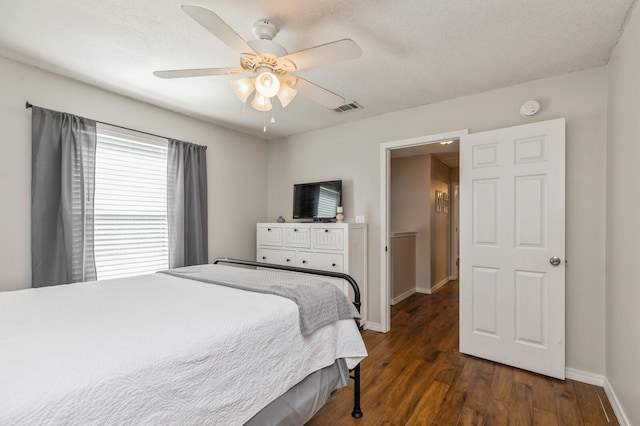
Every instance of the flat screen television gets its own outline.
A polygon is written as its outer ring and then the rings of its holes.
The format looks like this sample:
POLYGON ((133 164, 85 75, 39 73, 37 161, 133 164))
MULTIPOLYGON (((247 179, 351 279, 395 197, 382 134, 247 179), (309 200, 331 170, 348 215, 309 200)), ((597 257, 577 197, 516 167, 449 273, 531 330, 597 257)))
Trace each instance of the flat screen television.
POLYGON ((298 184, 294 184, 293 206, 293 219, 304 219, 316 221, 328 221, 335 220, 337 207, 342 205, 342 180, 330 181, 298 184))

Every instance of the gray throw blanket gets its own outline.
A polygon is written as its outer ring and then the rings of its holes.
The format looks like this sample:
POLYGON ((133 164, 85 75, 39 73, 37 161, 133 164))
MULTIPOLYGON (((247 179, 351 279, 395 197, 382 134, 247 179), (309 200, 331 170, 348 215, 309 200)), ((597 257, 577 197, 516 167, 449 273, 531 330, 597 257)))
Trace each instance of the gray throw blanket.
POLYGON ((341 319, 360 318, 360 314, 344 293, 334 285, 316 278, 302 274, 295 274, 242 268, 220 265, 197 265, 173 269, 159 272, 169 275, 261 293, 273 294, 290 299, 298 305, 300 326, 302 334, 306 336, 323 326, 341 319))

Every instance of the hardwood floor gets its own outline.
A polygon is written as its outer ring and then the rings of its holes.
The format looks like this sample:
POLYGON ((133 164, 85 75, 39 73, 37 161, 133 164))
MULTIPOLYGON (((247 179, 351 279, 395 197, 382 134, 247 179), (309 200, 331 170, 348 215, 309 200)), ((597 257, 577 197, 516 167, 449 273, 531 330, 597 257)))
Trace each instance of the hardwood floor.
POLYGON ((370 355, 362 363, 362 407, 365 417, 354 420, 350 415, 352 407, 352 383, 345 389, 340 390, 336 399, 327 403, 307 425, 385 425, 585 425, 618 425, 615 416, 603 389, 571 380, 562 381, 458 353, 458 284, 454 280, 432 295, 417 294, 392 307, 392 332, 385 334, 365 330, 363 336, 370 355))

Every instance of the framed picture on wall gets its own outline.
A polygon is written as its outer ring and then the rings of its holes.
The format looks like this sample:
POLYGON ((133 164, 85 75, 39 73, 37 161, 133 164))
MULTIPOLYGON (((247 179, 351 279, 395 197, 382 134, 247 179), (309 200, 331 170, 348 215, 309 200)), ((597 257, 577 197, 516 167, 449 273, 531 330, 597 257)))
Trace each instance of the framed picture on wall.
POLYGON ((450 203, 449 199, 449 195, 448 193, 444 193, 443 196, 443 210, 445 214, 448 214, 449 212, 449 203, 450 203))
POLYGON ((436 213, 441 213, 443 210, 444 201, 443 200, 443 194, 441 191, 437 190, 435 192, 435 201, 436 201, 435 205, 435 209, 436 213))

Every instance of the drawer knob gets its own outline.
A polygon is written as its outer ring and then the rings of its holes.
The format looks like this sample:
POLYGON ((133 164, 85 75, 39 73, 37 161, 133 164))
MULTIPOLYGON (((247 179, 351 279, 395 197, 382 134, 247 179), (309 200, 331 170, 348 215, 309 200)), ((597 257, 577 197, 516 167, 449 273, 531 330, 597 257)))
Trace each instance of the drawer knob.
POLYGON ((271 231, 271 228, 267 228, 267 231, 271 231))
POLYGON ((266 260, 266 256, 262 256, 262 259, 265 260, 266 260))
POLYGON ((336 263, 332 263, 332 267, 335 267, 336 265, 336 263))
POLYGON ((325 229, 324 232, 327 233, 330 231, 327 229, 325 229))
POLYGON ((302 263, 305 264, 308 262, 305 260, 303 260, 302 263))
POLYGON ((286 262, 290 262, 291 260, 290 259, 286 259, 286 262))
POLYGON ((296 228, 294 228, 294 232, 298 232, 298 229, 296 228))

